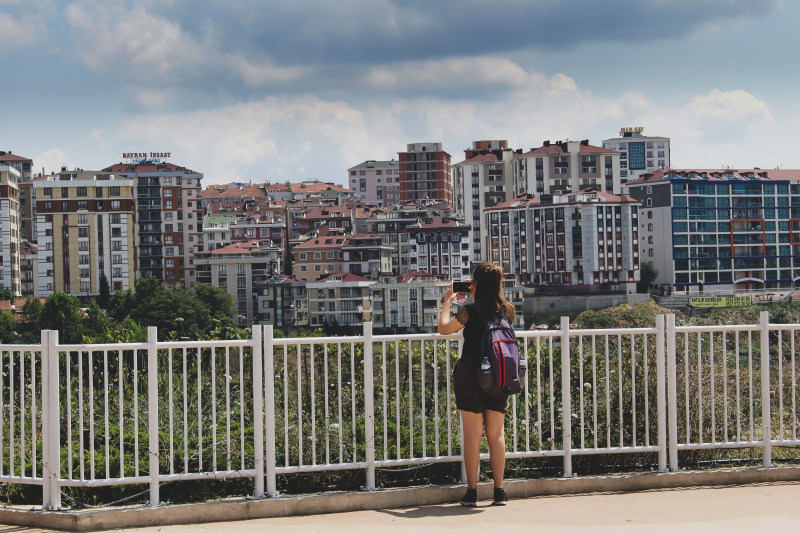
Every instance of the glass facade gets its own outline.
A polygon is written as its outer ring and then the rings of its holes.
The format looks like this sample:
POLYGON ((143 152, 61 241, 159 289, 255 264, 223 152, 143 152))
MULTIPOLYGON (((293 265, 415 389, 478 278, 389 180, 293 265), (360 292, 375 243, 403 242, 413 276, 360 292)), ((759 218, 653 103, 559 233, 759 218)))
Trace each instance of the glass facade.
POLYGON ((794 184, 754 181, 729 181, 723 185, 707 181, 674 180, 671 185, 672 201, 673 256, 676 286, 726 284, 735 284, 740 288, 792 288, 794 279, 800 279, 800 187, 794 184))
POLYGON ((631 170, 643 170, 646 168, 645 151, 645 142, 628 142, 628 168, 631 170))

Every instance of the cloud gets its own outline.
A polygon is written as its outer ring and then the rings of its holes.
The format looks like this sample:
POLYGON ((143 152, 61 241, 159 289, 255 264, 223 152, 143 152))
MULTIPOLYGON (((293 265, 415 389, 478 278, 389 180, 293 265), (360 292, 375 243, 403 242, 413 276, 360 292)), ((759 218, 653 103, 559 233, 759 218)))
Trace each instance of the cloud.
POLYGON ((220 98, 257 99, 266 94, 300 94, 325 90, 329 95, 368 88, 410 96, 415 94, 496 90, 528 83, 524 69, 504 56, 514 52, 529 56, 543 50, 565 50, 596 42, 638 42, 682 38, 700 30, 768 14, 778 9, 778 0, 619 0, 615 9, 595 0, 567 0, 546 2, 451 0, 428 2, 421 0, 351 0, 344 2, 238 0, 234 1, 146 0, 131 6, 123 0, 76 0, 63 10, 80 61, 97 72, 117 75, 127 86, 145 85, 160 93, 157 98, 132 91, 141 106, 191 105, 187 93, 203 105, 220 98), (658 31, 651 30, 657 20, 658 31))
MULTIPOLYGON (((764 102, 742 90, 724 91, 717 89, 701 95, 690 95, 672 106, 653 101, 640 92, 627 92, 614 98, 600 97, 579 86, 571 77, 561 74, 547 77, 509 62, 502 66, 517 72, 518 82, 502 94, 487 99, 424 97, 398 99, 384 104, 373 103, 360 110, 347 103, 308 94, 300 97, 270 97, 206 111, 144 114, 122 123, 115 137, 120 146, 149 146, 148 150, 172 152, 182 163, 204 173, 208 184, 238 179, 279 180, 314 177, 343 183, 346 169, 367 159, 391 159, 410 142, 442 141, 455 162, 463 160, 462 150, 478 139, 507 139, 512 147, 528 149, 547 139, 587 139, 598 146, 604 138, 613 137, 621 126, 646 125, 646 134, 673 137, 673 153, 679 161, 696 166, 715 166, 718 162, 708 162, 709 145, 732 165, 743 144, 763 144, 762 128, 772 126, 772 115, 764 102)), ((459 73, 460 63, 454 62, 453 72, 459 73)), ((491 61, 477 63, 491 66, 491 61)))
POLYGON ((64 150, 59 148, 52 148, 42 153, 38 154, 32 158, 37 169, 44 169, 47 174, 60 171, 63 166, 71 169, 79 166, 69 158, 64 150))
POLYGON ((186 30, 182 21, 173 21, 157 16, 140 6, 128 10, 123 2, 113 0, 100 2, 85 0, 68 5, 64 11, 67 22, 71 29, 77 55, 88 68, 101 72, 113 72, 128 84, 136 102, 146 108, 161 108, 178 103, 187 91, 216 93, 221 86, 242 84, 260 86, 279 84, 296 79, 304 70, 299 67, 278 67, 267 58, 250 58, 244 53, 222 53, 213 37, 213 31, 206 34, 186 30))
POLYGON ((734 123, 752 119, 770 120, 772 116, 766 104, 744 90, 722 91, 714 88, 709 94, 696 96, 692 100, 689 109, 692 115, 702 120, 713 120, 728 123, 734 123))
POLYGON ((508 59, 497 57, 478 57, 474 58, 456 58, 444 60, 405 63, 400 65, 375 67, 369 70, 364 78, 364 84, 377 89, 405 90, 417 88, 423 88, 426 93, 440 89, 452 89, 461 85, 468 85, 472 87, 485 85, 511 87, 524 85, 530 77, 523 67, 508 59))
POLYGON ((36 33, 34 24, 30 22, 17 19, 8 13, 0 11, 0 55, 7 53, 15 49, 27 46, 35 42, 36 33))
MULTIPOLYGON (((188 166, 199 164, 198 171, 205 173, 209 183, 224 181, 229 178, 285 179, 303 177, 344 178, 344 169, 352 165, 351 159, 369 158, 369 154, 383 152, 383 144, 394 139, 391 134, 379 139, 373 135, 378 124, 369 125, 371 118, 343 102, 322 100, 314 96, 306 96, 282 99, 269 97, 257 102, 244 103, 209 111, 143 115, 123 122, 116 136, 118 142, 139 146, 146 145, 172 152, 188 166)), ((395 124, 383 122, 389 133, 395 124)))

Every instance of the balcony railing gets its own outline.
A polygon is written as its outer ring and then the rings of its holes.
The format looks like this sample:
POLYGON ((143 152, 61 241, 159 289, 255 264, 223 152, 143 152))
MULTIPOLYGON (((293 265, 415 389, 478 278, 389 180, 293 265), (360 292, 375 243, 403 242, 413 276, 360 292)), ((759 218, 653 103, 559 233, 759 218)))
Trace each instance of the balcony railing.
MULTIPOLYGON (((42 485, 44 508, 61 508, 61 487, 92 487, 149 484, 149 505, 159 505, 161 483, 208 479, 252 478, 254 497, 276 496, 278 476, 358 469, 366 470, 366 488, 376 489, 376 469, 461 461, 461 430, 450 371, 460 351, 462 336, 418 335, 372 336, 372 323, 364 323, 364 335, 346 337, 275 338, 271 326, 253 326, 250 340, 158 342, 156 328, 148 328, 147 343, 80 345, 59 345, 57 332, 43 331, 41 345, 0 345, 0 373, 10 377, 0 383, 4 412, 0 453, 5 465, 2 482, 42 485), (39 399, 13 375, 34 381, 43 393, 39 399)), ((767 312, 762 312, 759 324, 691 327, 676 327, 673 315, 657 315, 655 328, 572 330, 565 316, 559 329, 518 332, 520 347, 529 362, 522 393, 511 397, 505 426, 508 458, 560 457, 565 476, 572 476, 574 455, 653 453, 660 471, 679 470, 678 451, 741 448, 760 452, 764 466, 771 466, 772 446, 800 446, 797 427, 793 420, 798 358, 783 356, 794 347, 800 324, 770 324, 767 312)))

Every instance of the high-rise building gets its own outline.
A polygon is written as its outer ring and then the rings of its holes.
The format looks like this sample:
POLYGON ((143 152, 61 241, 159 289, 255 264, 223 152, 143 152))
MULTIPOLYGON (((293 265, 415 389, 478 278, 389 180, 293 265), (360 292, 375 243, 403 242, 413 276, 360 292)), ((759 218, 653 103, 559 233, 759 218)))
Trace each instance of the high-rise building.
POLYGON ((502 266, 504 272, 516 276, 517 282, 546 286, 564 286, 585 285, 620 289, 627 288, 639 281, 638 202, 632 198, 591 190, 560 196, 527 194, 486 210, 486 224, 490 228, 487 243, 489 260, 502 266))
POLYGON ((132 288, 134 283, 136 254, 134 237, 135 231, 134 180, 110 173, 63 169, 60 173, 34 180, 33 191, 37 201, 38 261, 38 296, 45 297, 57 291, 75 295, 84 305, 100 294, 101 274, 105 274, 111 292, 132 288))
POLYGON ((407 145, 407 152, 398 152, 400 167, 400 201, 415 201, 429 199, 453 205, 453 189, 451 169, 451 155, 443 150, 442 143, 436 142, 432 143, 413 143, 407 145))
POLYGON ((14 297, 20 296, 21 292, 20 265, 19 206, 19 184, 21 180, 20 172, 14 167, 4 164, 0 164, 0 289, 9 289, 14 297))
POLYGON ((620 194, 620 153, 614 150, 590 145, 587 139, 582 141, 561 141, 553 143, 545 141, 541 147, 533 149, 527 153, 515 155, 513 164, 514 168, 514 190, 517 195, 523 193, 561 195, 592 188, 605 193, 620 194))
POLYGON ((167 287, 194 287, 196 283, 195 268, 193 262, 194 254, 202 249, 202 231, 201 186, 202 174, 174 164, 162 162, 163 157, 145 158, 132 157, 148 154, 124 154, 129 162, 112 165, 103 171, 133 180, 136 203, 136 214, 137 276, 143 278, 151 277, 163 281, 167 287))
POLYGON ((470 260, 474 264, 486 260, 486 255, 482 245, 486 238, 486 227, 481 223, 483 210, 515 197, 512 160, 516 154, 507 147, 507 140, 474 141, 472 148, 465 150, 465 161, 456 164, 453 171, 455 184, 455 211, 463 216, 470 228, 469 242, 472 253, 470 260))
POLYGON ((731 294, 736 290, 793 289, 800 275, 800 169, 659 169, 625 185, 631 196, 641 202, 640 232, 643 261, 652 261, 659 273, 655 283, 677 290, 693 292, 708 291, 731 294))
POLYGON ((657 137, 643 136, 643 127, 625 127, 620 129, 620 137, 607 139, 602 142, 603 148, 620 151, 620 182, 625 183, 636 179, 643 174, 651 173, 658 169, 670 169, 670 137, 657 137))
POLYGON ((400 202, 400 173, 399 162, 393 159, 389 161, 368 160, 347 170, 350 189, 355 191, 357 197, 365 204, 390 207, 400 202))

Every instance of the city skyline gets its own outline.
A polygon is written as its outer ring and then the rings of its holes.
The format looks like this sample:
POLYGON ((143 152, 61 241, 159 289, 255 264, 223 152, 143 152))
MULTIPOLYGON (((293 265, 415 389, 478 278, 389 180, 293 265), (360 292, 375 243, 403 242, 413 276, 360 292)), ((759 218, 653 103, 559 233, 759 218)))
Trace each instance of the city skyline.
POLYGON ((545 140, 588 139, 593 145, 618 135, 621 127, 642 126, 645 134, 672 138, 672 168, 763 167, 800 168, 792 136, 797 129, 800 106, 791 89, 797 79, 791 37, 800 5, 776 0, 620 1, 614 9, 590 0, 566 2, 438 2, 356 1, 345 4, 256 2, 79 0, 74 2, 0 0, 0 66, 10 75, 3 88, 4 117, 12 126, 0 139, 0 148, 34 159, 34 172, 55 172, 62 166, 99 170, 123 160, 123 154, 133 152, 170 152, 170 161, 205 174, 203 184, 317 179, 345 184, 348 168, 368 159, 391 159, 413 142, 441 142, 457 163, 474 139, 507 139, 511 148, 528 150, 545 140))

